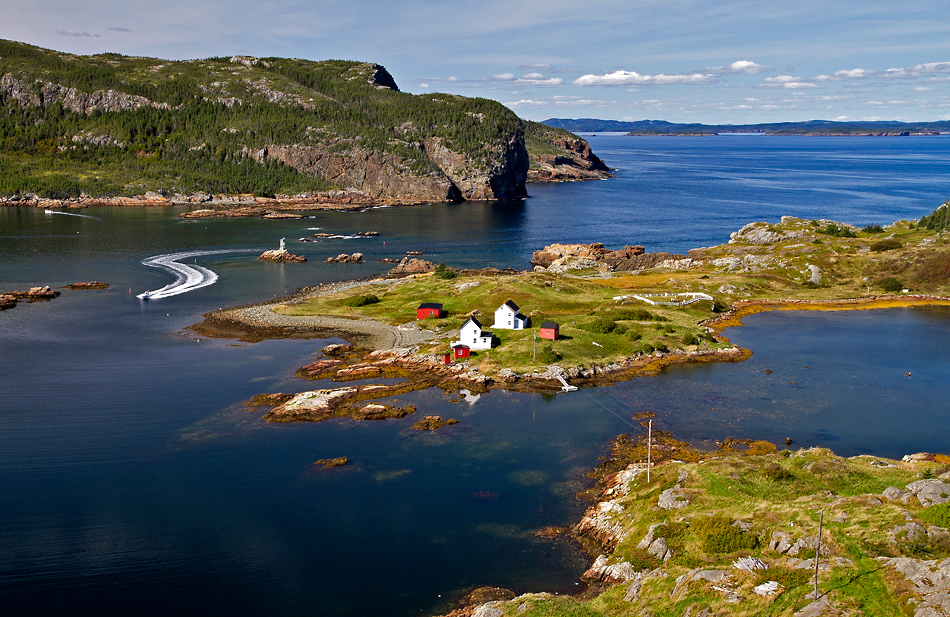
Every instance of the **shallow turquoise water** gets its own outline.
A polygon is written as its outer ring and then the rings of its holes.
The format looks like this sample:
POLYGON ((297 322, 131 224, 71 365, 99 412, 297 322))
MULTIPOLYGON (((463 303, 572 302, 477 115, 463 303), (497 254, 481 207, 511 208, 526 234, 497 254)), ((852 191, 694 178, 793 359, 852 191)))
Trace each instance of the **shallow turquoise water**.
POLYGON ((98 279, 113 284, 108 291, 68 291, 52 302, 23 305, 0 316, 0 600, 7 614, 191 613, 359 615, 429 613, 476 584, 570 592, 587 560, 568 544, 533 537, 533 529, 575 522, 585 505, 572 499, 612 436, 642 429, 632 415, 653 409, 657 425, 701 444, 732 435, 828 446, 843 454, 872 453, 890 457, 921 450, 946 451, 947 404, 941 395, 947 381, 950 311, 926 309, 841 313, 776 312, 756 315, 726 334, 755 353, 746 363, 674 367, 661 376, 551 397, 492 391, 470 406, 439 390, 412 393, 397 402, 462 421, 431 435, 408 430, 415 418, 370 423, 267 424, 239 403, 258 392, 293 392, 322 386, 292 376, 326 341, 287 340, 248 344, 183 336, 180 331, 209 310, 283 295, 301 286, 380 273, 386 264, 329 265, 326 256, 362 250, 370 260, 415 250, 452 265, 525 267, 532 251, 554 241, 646 244, 649 250, 675 250, 721 242, 746 221, 793 214, 863 223, 924 215, 944 199, 950 140, 861 140, 807 139, 731 141, 596 137, 593 146, 622 176, 614 181, 532 188, 527 203, 437 205, 322 214, 298 221, 239 220, 183 222, 175 209, 88 208, 85 218, 0 207, 0 289, 98 279), (151 303, 138 301, 134 294, 172 282, 172 275, 141 263, 164 252, 234 250, 194 258, 221 277, 213 285, 151 303), (311 260, 305 264, 270 264, 236 251, 276 247, 280 237, 311 260), (297 243, 311 228, 344 233, 378 229, 380 238, 297 243), (314 473, 310 462, 348 455, 351 467, 314 473))

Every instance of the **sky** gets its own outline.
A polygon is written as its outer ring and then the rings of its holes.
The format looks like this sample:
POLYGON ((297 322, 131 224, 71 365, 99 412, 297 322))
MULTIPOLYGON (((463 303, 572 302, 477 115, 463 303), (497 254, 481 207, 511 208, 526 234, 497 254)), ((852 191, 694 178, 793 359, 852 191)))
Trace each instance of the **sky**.
POLYGON ((567 0, 414 0, 77 0, 0 0, 0 37, 78 54, 111 53, 176 59, 239 55, 370 61, 385 65, 404 92, 446 92, 498 100, 526 119, 589 118, 730 124, 813 120, 950 120, 950 23, 947 0, 567 0))

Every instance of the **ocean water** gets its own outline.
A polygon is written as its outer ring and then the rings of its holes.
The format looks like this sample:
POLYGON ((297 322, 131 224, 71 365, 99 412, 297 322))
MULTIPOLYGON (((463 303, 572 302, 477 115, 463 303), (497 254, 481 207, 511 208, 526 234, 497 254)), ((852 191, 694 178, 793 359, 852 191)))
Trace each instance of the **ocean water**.
POLYGON ((306 285, 378 274, 389 267, 373 260, 419 249, 427 259, 462 266, 527 267, 531 252, 556 240, 646 245, 649 251, 677 251, 726 241, 730 232, 752 220, 777 220, 782 214, 879 224, 929 213, 950 194, 950 138, 633 138, 598 135, 590 143, 620 176, 610 181, 530 187, 526 202, 384 208, 361 212, 318 212, 303 220, 183 221, 177 208, 88 208, 77 216, 46 214, 41 210, 0 208, 0 290, 98 279, 112 284, 106 291, 65 291, 57 300, 22 305, 0 314, 0 601, 4 614, 207 613, 306 615, 414 615, 445 611, 464 590, 483 584, 570 594, 590 559, 568 542, 537 538, 533 531, 547 525, 570 525, 586 505, 573 498, 613 435, 643 430, 631 416, 646 409, 658 413, 655 424, 703 446, 727 436, 795 441, 796 446, 825 445, 842 454, 900 455, 917 450, 947 451, 941 430, 950 414, 943 390, 949 374, 950 310, 912 309, 842 313, 783 312, 754 315, 726 334, 755 353, 746 363, 674 367, 658 377, 555 396, 493 391, 469 403, 440 390, 411 393, 395 402, 462 421, 432 434, 412 431, 413 416, 390 421, 268 424, 239 403, 260 392, 293 392, 331 385, 300 380, 292 372, 312 359, 327 340, 206 341, 182 332, 209 310, 276 297, 306 285), (175 283, 178 273, 142 263, 175 253, 191 291, 145 303, 134 296, 175 283), (255 259, 254 252, 276 247, 282 236, 306 264, 274 264, 255 259), (343 234, 378 229, 379 238, 296 241, 318 230, 343 234), (316 472, 311 462, 339 455, 351 459, 346 468, 316 472), (366 255, 364 264, 325 264, 326 257, 356 250, 366 255))

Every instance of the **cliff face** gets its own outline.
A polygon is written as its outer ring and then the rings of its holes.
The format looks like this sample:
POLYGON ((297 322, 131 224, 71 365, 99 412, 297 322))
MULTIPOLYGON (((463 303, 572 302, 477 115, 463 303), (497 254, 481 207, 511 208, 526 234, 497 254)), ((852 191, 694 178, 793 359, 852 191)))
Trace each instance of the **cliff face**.
MULTIPOLYGON (((407 173, 408 162, 393 154, 352 148, 339 152, 330 152, 326 146, 287 146, 271 145, 259 150, 248 151, 257 160, 276 160, 305 173, 323 178, 336 185, 355 189, 373 199, 382 200, 457 201, 463 197, 459 190, 440 168, 435 168, 427 175, 407 173)), ((467 197, 472 200, 485 197, 467 197)))
POLYGON ((527 178, 528 182, 557 182, 613 178, 609 167, 597 156, 592 151, 587 141, 565 130, 551 127, 535 122, 525 121, 526 138, 531 156, 527 178))
POLYGON ((496 144, 492 149, 493 155, 478 161, 454 151, 444 145, 444 141, 438 138, 425 140, 422 145, 423 150, 428 158, 441 169, 459 191, 462 198, 469 200, 496 200, 519 199, 526 197, 525 183, 528 169, 528 156, 523 139, 514 136, 503 144, 496 144))

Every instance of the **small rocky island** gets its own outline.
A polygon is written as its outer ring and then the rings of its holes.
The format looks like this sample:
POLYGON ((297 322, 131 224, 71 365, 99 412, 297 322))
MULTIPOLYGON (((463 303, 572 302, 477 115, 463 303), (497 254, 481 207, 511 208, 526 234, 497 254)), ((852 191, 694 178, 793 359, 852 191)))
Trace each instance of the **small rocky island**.
POLYGON ((280 243, 280 247, 277 249, 268 250, 261 254, 259 258, 265 260, 277 262, 307 262, 307 257, 293 254, 288 251, 285 246, 285 239, 281 238, 280 243))

